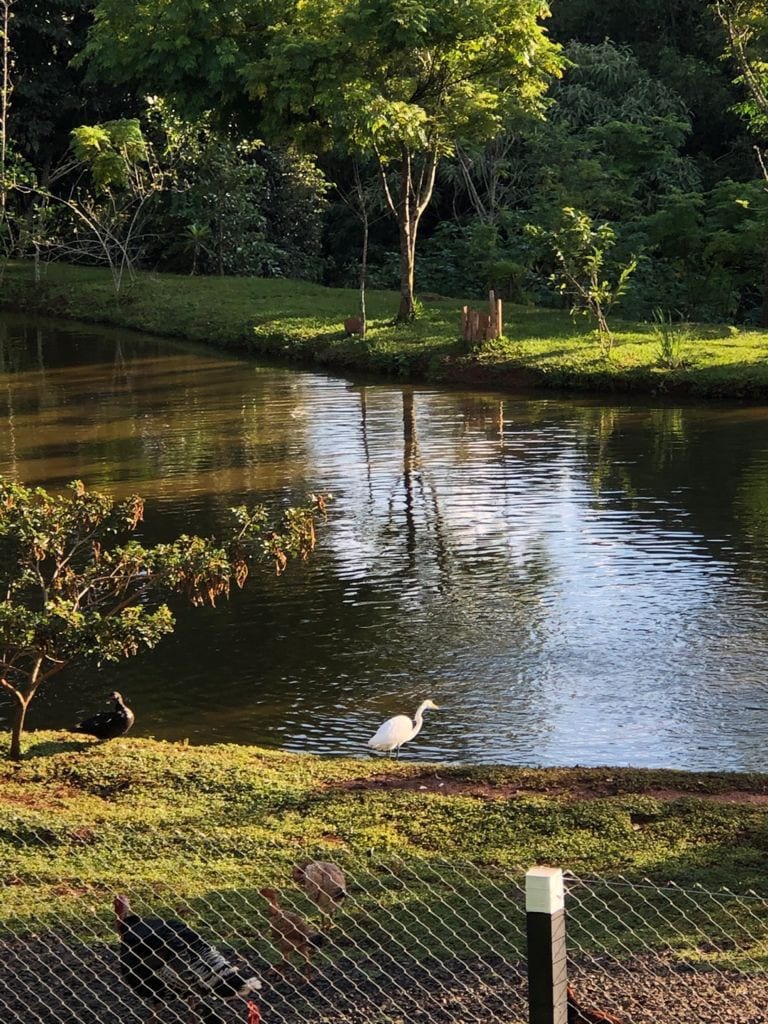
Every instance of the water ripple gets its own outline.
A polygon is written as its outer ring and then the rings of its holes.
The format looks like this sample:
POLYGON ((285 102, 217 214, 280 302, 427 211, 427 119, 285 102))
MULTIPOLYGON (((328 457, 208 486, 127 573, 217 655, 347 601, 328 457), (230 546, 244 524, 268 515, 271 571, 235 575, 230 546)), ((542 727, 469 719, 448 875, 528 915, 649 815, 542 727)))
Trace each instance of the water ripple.
POLYGON ((8 316, 0 322, 0 473, 57 487, 76 476, 119 495, 139 491, 149 498, 144 540, 220 529, 230 506, 245 500, 296 501, 312 490, 332 491, 336 497, 315 558, 278 580, 264 575, 217 612, 180 610, 177 634, 145 658, 97 670, 80 670, 39 700, 32 724, 64 726, 116 685, 130 696, 139 713, 138 732, 197 741, 244 741, 323 753, 359 753, 381 720, 432 695, 441 706, 403 756, 506 763, 666 765, 705 769, 765 769, 768 632, 768 416, 760 409, 475 394, 355 382, 219 356, 207 350, 114 331, 29 322, 8 316))

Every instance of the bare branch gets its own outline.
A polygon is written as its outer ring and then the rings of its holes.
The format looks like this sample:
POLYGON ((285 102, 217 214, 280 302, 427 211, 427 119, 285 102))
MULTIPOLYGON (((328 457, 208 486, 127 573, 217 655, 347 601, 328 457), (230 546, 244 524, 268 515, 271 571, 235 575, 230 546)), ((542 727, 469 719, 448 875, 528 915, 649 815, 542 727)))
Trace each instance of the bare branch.
POLYGON ((420 194, 417 198, 417 216, 420 218, 430 203, 434 189, 437 168, 439 161, 439 155, 437 147, 434 147, 429 156, 426 166, 426 171, 423 186, 420 182, 420 194))
POLYGON ((387 177, 384 162, 377 148, 375 150, 380 178, 387 203, 393 215, 397 218, 398 214, 397 208, 392 195, 387 177))

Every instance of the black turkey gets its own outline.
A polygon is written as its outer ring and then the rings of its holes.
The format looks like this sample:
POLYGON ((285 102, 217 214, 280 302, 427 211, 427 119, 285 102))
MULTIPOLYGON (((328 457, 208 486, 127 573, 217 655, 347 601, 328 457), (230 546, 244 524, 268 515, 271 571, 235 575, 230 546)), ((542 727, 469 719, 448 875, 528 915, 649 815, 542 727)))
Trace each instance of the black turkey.
POLYGON ((113 703, 113 709, 107 712, 102 712, 82 721, 73 728, 75 732, 91 735, 101 740, 106 740, 115 738, 125 734, 134 724, 135 716, 132 710, 126 706, 120 693, 116 691, 111 693, 107 703, 113 703))
POLYGON ((217 950, 191 928, 181 921, 138 916, 132 912, 127 897, 117 896, 114 902, 117 930, 120 940, 119 960, 125 981, 143 999, 160 1004, 181 998, 204 1024, 219 1024, 222 1020, 211 1002, 217 997, 224 1000, 246 999, 262 986, 256 977, 246 977, 217 950))

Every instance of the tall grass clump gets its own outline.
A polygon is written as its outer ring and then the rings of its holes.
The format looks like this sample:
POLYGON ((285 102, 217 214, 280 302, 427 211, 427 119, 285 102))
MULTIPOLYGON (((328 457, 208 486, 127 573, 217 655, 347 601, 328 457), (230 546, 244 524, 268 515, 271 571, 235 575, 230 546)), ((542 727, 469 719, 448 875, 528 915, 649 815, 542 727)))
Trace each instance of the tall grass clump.
POLYGON ((685 347, 690 337, 690 332, 686 324, 674 319, 672 313, 658 307, 653 310, 653 329, 656 340, 657 350, 657 363, 662 367, 673 370, 680 368, 685 365, 685 347))

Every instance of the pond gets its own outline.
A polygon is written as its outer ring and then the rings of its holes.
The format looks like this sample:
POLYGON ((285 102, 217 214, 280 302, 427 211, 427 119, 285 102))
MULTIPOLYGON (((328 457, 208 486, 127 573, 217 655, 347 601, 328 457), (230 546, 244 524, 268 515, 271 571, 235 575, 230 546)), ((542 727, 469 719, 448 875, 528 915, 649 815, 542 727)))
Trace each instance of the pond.
POLYGON ((490 763, 673 766, 694 769, 768 769, 768 408, 539 395, 484 394, 357 380, 265 364, 193 346, 109 329, 7 316, 0 320, 0 474, 58 489, 74 477, 119 496, 137 492, 148 498, 143 540, 167 539, 180 531, 216 532, 235 503, 263 501, 277 508, 319 489, 335 498, 314 558, 278 579, 265 571, 215 611, 178 608, 178 630, 152 653, 118 665, 88 666, 65 674, 35 702, 31 727, 68 727, 82 711, 97 710, 113 687, 123 691, 137 714, 136 733, 199 743, 233 741, 325 754, 359 754, 381 720, 431 697, 440 705, 404 757, 490 763))

